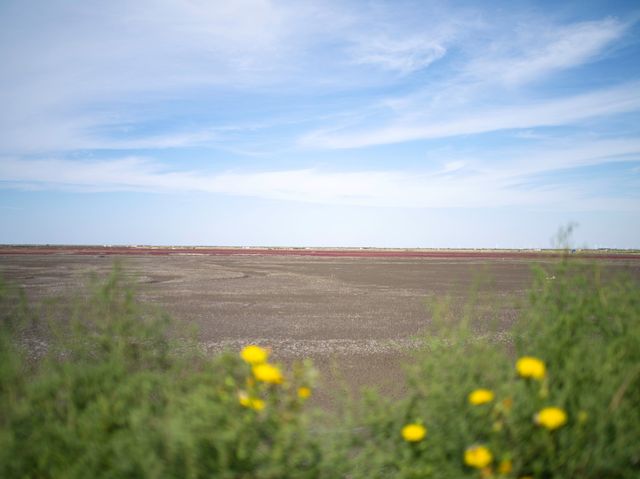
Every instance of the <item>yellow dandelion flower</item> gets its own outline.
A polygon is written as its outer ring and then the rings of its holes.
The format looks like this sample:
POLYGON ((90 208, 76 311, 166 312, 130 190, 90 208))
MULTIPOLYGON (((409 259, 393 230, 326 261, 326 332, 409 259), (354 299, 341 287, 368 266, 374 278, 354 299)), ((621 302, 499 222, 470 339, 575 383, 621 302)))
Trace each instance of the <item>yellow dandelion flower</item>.
POLYGON ((252 371, 255 378, 259 381, 272 384, 281 384, 283 381, 283 375, 278 367, 270 364, 265 363, 253 366, 252 371))
POLYGON ((245 407, 249 407, 250 405, 250 399, 247 393, 243 391, 242 391, 238 393, 238 400, 241 405, 245 407))
POLYGON ((427 429, 423 425, 415 423, 404 425, 401 432, 403 439, 408 442, 418 442, 424 439, 427 433, 427 429))
POLYGON ((257 398, 251 398, 249 407, 254 410, 259 411, 263 410, 265 407, 265 401, 261 399, 257 398))
POLYGON ((252 365, 256 365, 261 364, 266 362, 268 358, 268 351, 256 345, 250 345, 243 348, 240 353, 241 358, 246 362, 252 365))
POLYGON ((501 474, 505 475, 511 473, 513 469, 513 464, 511 460, 509 459, 503 459, 500 463, 498 467, 498 472, 501 474))
POLYGON ((469 394, 468 399, 469 403, 473 405, 480 405, 491 402, 494 398, 494 394, 491 390, 485 389, 477 389, 469 394))
POLYGON ((516 363, 516 369, 518 373, 521 377, 528 378, 532 378, 538 380, 544 379, 546 373, 546 369, 545 365, 543 361, 534 357, 526 356, 520 358, 516 363))
POLYGON ((487 447, 480 445, 476 445, 466 449, 464 456, 464 461, 466 465, 479 469, 483 469, 492 463, 493 457, 490 451, 487 447))
POLYGON ((252 409, 258 411, 264 410, 266 404, 262 399, 250 397, 246 392, 242 391, 238 393, 238 399, 240 404, 244 407, 252 409))
POLYGON ((554 430, 566 424, 567 420, 567 415, 564 410, 556 407, 548 407, 543 409, 536 414, 534 418, 535 423, 550 430, 554 430))
POLYGON ((307 387, 301 387, 297 389, 297 394, 300 399, 306 399, 310 397, 312 393, 311 389, 307 387))

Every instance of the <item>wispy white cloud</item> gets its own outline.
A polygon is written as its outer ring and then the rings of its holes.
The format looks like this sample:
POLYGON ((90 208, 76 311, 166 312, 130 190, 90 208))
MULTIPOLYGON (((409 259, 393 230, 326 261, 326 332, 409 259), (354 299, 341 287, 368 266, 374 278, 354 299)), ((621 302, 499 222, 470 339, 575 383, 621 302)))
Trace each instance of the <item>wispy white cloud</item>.
MULTIPOLYGON (((360 5, 354 19, 348 27, 340 31, 340 39, 344 44, 353 64, 369 66, 401 75, 408 75, 425 69, 446 55, 448 47, 458 45, 462 38, 478 30, 480 23, 477 18, 477 12, 461 8, 455 9, 447 8, 436 2, 426 3, 417 8, 413 5, 407 5, 396 2, 370 2, 366 6, 360 5)), ((371 70, 367 70, 364 75, 371 75, 371 70)))
POLYGON ((413 112, 406 112, 391 119, 387 126, 368 128, 354 128, 346 130, 314 131, 303 136, 300 140, 300 145, 304 147, 337 149, 342 148, 354 148, 419 140, 483 133, 500 130, 565 125, 591 118, 640 110, 640 84, 633 83, 609 89, 577 95, 571 97, 482 109, 477 108, 473 111, 457 111, 448 114, 437 111, 420 114, 413 112))
MULTIPOLYGON (((411 10, 391 4, 381 11, 379 5, 365 6, 339 2, 277 2, 269 0, 243 0, 228 2, 162 0, 131 3, 121 0, 75 4, 51 0, 30 11, 22 2, 8 2, 0 6, 0 62, 4 67, 0 83, 0 149, 11 153, 99 148, 105 144, 118 149, 118 141, 95 133, 115 124, 134 121, 143 126, 160 113, 171 119, 171 112, 201 98, 217 108, 216 99, 242 96, 243 92, 260 92, 271 98, 296 92, 302 96, 391 84, 399 73, 407 74, 424 68, 442 56, 457 33, 469 25, 458 19, 465 16, 449 10, 431 14, 430 20, 409 26, 411 10)), ((137 140, 122 141, 122 147, 165 148, 167 144, 180 146, 187 136, 184 122, 172 119, 165 137, 143 135, 137 140)), ((190 145, 202 143, 196 132, 190 145)), ((335 110, 322 112, 333 116, 335 110)))
MULTIPOLYGON (((428 5, 416 12, 405 5, 374 3, 366 6, 327 1, 311 4, 262 0, 218 2, 164 0, 129 3, 120 0, 76 5, 55 1, 41 3, 42 14, 25 13, 19 2, 8 2, 0 21, 4 41, 0 42, 0 60, 5 67, 0 83, 0 149, 10 154, 86 149, 148 149, 206 145, 220 139, 221 131, 172 121, 164 134, 142 133, 136 138, 114 138, 105 133, 109 126, 132 121, 144 126, 158 110, 146 110, 145 105, 179 105, 183 101, 241 95, 243 91, 262 91, 273 98, 292 91, 326 94, 335 91, 357 92, 373 85, 392 85, 413 73, 436 67, 450 49, 458 54, 449 70, 439 71, 436 78, 403 85, 403 91, 414 91, 400 98, 383 98, 373 95, 357 109, 347 106, 355 121, 344 132, 331 120, 332 133, 325 127, 302 135, 301 144, 308 147, 340 148, 399 142, 539 124, 560 124, 576 120, 560 114, 554 122, 522 122, 520 116, 536 109, 517 97, 505 97, 496 85, 520 85, 593 60, 624 35, 631 24, 614 18, 563 25, 537 20, 524 26, 482 24, 473 12, 428 5), (486 110, 486 103, 500 103, 502 107, 486 110), (366 123, 371 110, 376 126, 366 123), (382 118, 374 105, 386 108, 382 118)), ((339 105, 321 112, 330 118, 340 114, 339 105)), ((560 100, 547 100, 543 105, 562 107, 560 100)), ((299 128, 305 128, 305 115, 299 115, 299 128)), ((245 145, 226 145, 242 152, 245 145)), ((297 143, 289 136, 281 141, 297 143)))
POLYGON ((361 44, 353 50, 354 61, 358 63, 375 65, 387 70, 396 71, 402 74, 407 74, 427 67, 432 63, 445 55, 446 49, 443 43, 429 39, 415 38, 409 38, 401 40, 378 38, 373 40, 368 39, 366 43, 361 44))
POLYGON ((538 175, 560 170, 623 161, 640 162, 640 139, 621 139, 539 151, 526 155, 506 152, 500 162, 449 158, 439 167, 428 170, 397 170, 331 171, 315 168, 274 171, 236 171, 208 172, 176 169, 149 159, 133 157, 104 161, 43 160, 21 160, 5 158, 0 161, 0 178, 7 186, 86 191, 203 192, 322 204, 397 207, 521 207, 607 210, 611 208, 637 210, 640 206, 636 198, 623 194, 604 197, 589 195, 584 185, 561 182, 539 182, 538 175))
MULTIPOLYGON (((175 1, 171 0, 131 2, 120 1, 73 4, 54 0, 27 8, 20 1, 0 4, 0 62, 4 67, 0 80, 0 148, 6 152, 60 151, 118 146, 118 141, 97 132, 113 125, 134 121, 143 127, 159 115, 169 116, 184 103, 205 98, 214 105, 219 90, 247 91, 253 88, 272 88, 297 77, 309 58, 304 52, 310 49, 323 22, 340 29, 343 22, 332 10, 299 3, 281 4, 265 0, 244 0, 229 2, 175 1)), ((185 132, 185 123, 171 120, 164 138, 143 133, 138 140, 121 141, 123 147, 146 148, 201 144, 200 133, 185 132)))
POLYGON ((520 147, 515 151, 508 151, 501 153, 499 160, 491 162, 494 168, 502 170, 508 175, 520 175, 524 177, 531 175, 556 172, 557 171, 599 165, 604 165, 615 162, 640 161, 640 138, 626 138, 602 140, 589 140, 568 137, 562 144, 553 144, 524 150, 520 147))
POLYGON ((566 25, 535 25, 517 30, 515 37, 506 42, 503 37, 501 43, 492 45, 485 54, 479 54, 467 65, 465 73, 484 82, 498 82, 514 85, 536 80, 558 71, 584 64, 596 58, 615 41, 621 38, 630 26, 630 24, 614 18, 607 18, 597 21, 582 22, 566 25))
POLYGON ((420 140, 483 133, 501 130, 567 125, 591 118, 604 117, 639 110, 640 85, 635 82, 601 90, 594 90, 565 96, 524 93, 516 88, 548 77, 560 71, 585 64, 601 57, 606 49, 624 36, 633 23, 606 17, 602 20, 561 25, 534 22, 509 30, 488 45, 481 42, 476 46, 469 47, 470 58, 457 72, 453 70, 444 78, 402 96, 378 99, 368 115, 344 125, 335 124, 303 134, 298 141, 301 146, 309 148, 355 148, 420 140), (505 84, 513 88, 505 91, 505 84))
POLYGON ((174 149, 198 146, 212 145, 224 135, 222 130, 215 128, 206 128, 198 130, 184 131, 169 131, 163 134, 151 134, 133 135, 129 137, 110 137, 104 134, 97 133, 92 130, 105 126, 88 119, 84 123, 81 118, 76 121, 62 122, 55 125, 46 125, 33 124, 29 130, 22 129, 5 131, 3 135, 2 148, 6 151, 28 153, 41 153, 45 151, 104 150, 143 150, 174 149))

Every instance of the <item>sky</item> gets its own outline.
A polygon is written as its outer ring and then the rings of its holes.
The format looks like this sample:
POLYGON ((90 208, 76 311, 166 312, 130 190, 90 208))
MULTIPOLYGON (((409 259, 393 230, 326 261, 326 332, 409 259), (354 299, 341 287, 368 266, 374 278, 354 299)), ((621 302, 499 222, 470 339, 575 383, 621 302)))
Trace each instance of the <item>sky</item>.
POLYGON ((1 0, 0 13, 0 244, 135 244, 174 245, 504 248, 548 248, 561 227, 577 223, 572 243, 580 247, 640 248, 640 4, 636 1, 513 2, 189 0, 87 0, 1 0))

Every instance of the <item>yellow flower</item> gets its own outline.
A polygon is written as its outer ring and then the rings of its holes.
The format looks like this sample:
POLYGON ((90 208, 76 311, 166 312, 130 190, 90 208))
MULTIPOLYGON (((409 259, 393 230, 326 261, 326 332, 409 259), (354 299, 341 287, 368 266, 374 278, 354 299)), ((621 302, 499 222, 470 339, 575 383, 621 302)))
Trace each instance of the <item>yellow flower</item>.
POLYGON ((243 391, 238 393, 238 399, 240 404, 245 407, 249 407, 250 403, 249 397, 247 393, 243 391))
POLYGON ((259 411, 263 410, 265 407, 265 403, 262 399, 250 397, 246 392, 243 391, 238 394, 238 399, 240 404, 244 407, 252 409, 259 411))
POLYGON ((468 399, 469 403, 473 405, 481 405, 493 401, 494 397, 494 393, 490 390, 486 389, 477 389, 469 394, 468 399))
POLYGON ((249 407, 254 410, 259 411, 263 410, 265 407, 265 403, 262 399, 256 398, 251 398, 249 407))
POLYGON ((466 465, 476 468, 481 469, 486 467, 493 461, 493 457, 490 451, 487 447, 480 445, 476 445, 466 449, 464 456, 464 461, 466 465))
POLYGON ((546 370, 544 362, 537 358, 533 357, 526 356, 519 359, 516 363, 516 369, 518 373, 521 377, 528 378, 532 378, 538 380, 545 378, 546 370))
POLYGON ((403 427, 401 432, 404 440, 408 442, 418 442, 424 439, 427 433, 427 429, 423 425, 415 423, 407 425, 403 427))
POLYGON ((512 461, 508 459, 503 459, 500 463, 498 468, 498 472, 501 474, 508 474, 512 472, 513 466, 512 461))
POLYGON ((299 388, 298 389, 297 394, 300 399, 306 399, 310 397, 312 392, 310 388, 306 387, 301 387, 299 388))
POLYGON ((261 364, 266 362, 268 357, 268 351, 258 346, 254 345, 250 345, 245 347, 241 350, 240 357, 246 362, 252 365, 256 365, 261 364))
POLYGON ((538 412, 534 418, 535 423, 546 428, 550 430, 554 430, 566 424, 567 420, 567 416, 564 410, 556 407, 547 407, 538 412))
POLYGON ((270 364, 265 363, 263 364, 254 365, 252 369, 253 374, 258 381, 260 381, 272 384, 281 384, 283 381, 283 375, 278 367, 270 364))

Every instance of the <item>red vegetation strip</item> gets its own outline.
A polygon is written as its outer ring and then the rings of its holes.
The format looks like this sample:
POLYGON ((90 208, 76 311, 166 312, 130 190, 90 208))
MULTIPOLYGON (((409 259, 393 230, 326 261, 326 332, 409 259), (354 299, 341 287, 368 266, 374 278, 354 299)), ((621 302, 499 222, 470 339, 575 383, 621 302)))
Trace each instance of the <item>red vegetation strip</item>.
MULTIPOLYGON (((0 255, 51 255, 55 254, 72 255, 147 255, 156 256, 179 255, 218 255, 222 256, 239 255, 270 256, 346 257, 383 258, 421 258, 462 259, 466 258, 487 259, 531 259, 560 258, 564 254, 559 252, 539 252, 533 251, 441 250, 428 251, 416 250, 357 250, 347 249, 343 250, 321 249, 253 248, 186 248, 138 247, 58 246, 0 246, 0 255)), ((571 256, 588 259, 640 260, 640 254, 626 253, 590 253, 578 252, 571 256)))

